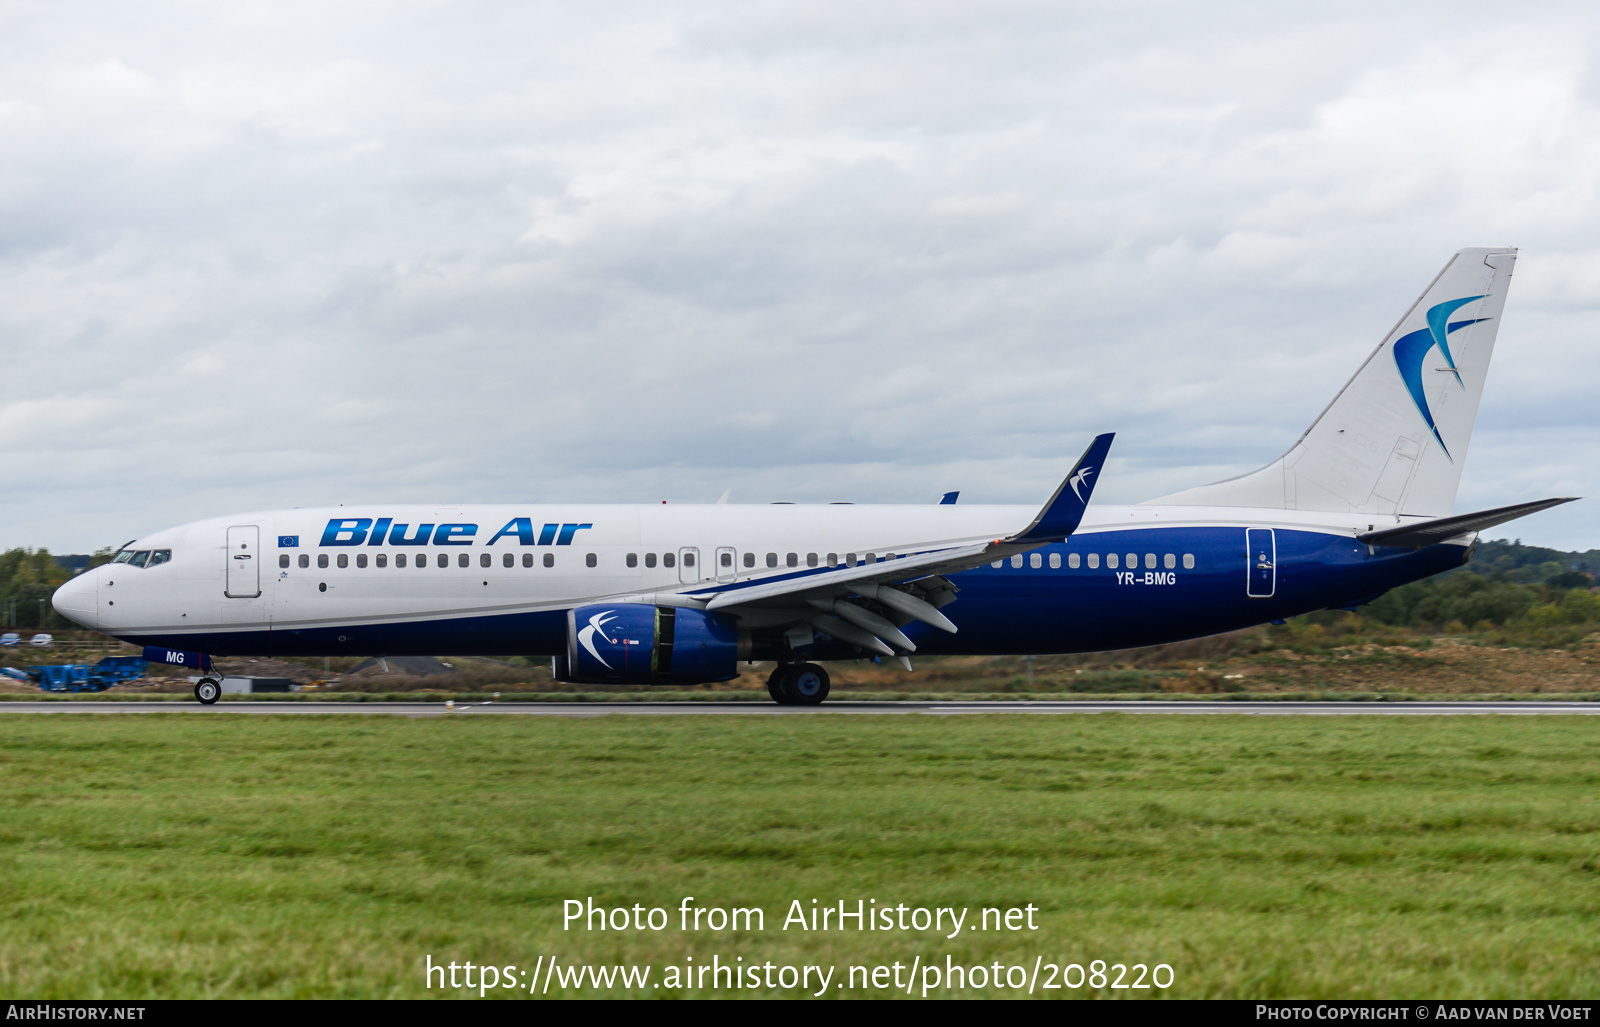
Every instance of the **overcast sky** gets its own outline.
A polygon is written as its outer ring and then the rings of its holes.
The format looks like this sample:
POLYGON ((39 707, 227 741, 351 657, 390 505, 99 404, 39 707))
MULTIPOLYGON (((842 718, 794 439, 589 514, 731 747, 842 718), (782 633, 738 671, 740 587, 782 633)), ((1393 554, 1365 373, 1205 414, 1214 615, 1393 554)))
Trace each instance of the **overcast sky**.
POLYGON ((1495 531, 1566 549, 1599 546, 1600 84, 1593 3, 821 3, 32 3, 0 2, 0 543, 84 552, 182 521, 252 509, 375 501, 675 501, 929 501, 954 488, 968 501, 1042 503, 1095 432, 1120 433, 1097 499, 1132 502, 1255 468, 1287 449, 1458 247, 1509 244, 1523 248, 1456 510, 1562 495, 1594 497, 1495 531))

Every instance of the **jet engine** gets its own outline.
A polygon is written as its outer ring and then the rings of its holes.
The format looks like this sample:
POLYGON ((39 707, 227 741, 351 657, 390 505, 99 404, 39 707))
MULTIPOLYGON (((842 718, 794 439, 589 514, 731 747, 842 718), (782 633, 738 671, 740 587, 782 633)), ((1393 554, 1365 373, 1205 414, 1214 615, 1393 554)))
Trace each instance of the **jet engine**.
POLYGON ((579 683, 686 684, 726 680, 737 676, 737 660, 749 657, 749 636, 739 631, 732 617, 698 610, 629 603, 587 605, 569 612, 566 660, 557 659, 557 679, 579 683))

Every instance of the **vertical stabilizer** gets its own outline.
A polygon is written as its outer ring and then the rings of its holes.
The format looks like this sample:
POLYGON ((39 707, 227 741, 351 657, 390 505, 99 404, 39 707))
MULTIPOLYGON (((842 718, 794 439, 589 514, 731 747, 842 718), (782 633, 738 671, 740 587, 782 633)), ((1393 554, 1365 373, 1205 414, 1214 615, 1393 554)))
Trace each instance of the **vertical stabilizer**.
POLYGON ((1514 247, 1463 249, 1456 255, 1289 452, 1256 472, 1150 501, 1159 504, 1441 516, 1451 513, 1477 412, 1516 256, 1514 247))

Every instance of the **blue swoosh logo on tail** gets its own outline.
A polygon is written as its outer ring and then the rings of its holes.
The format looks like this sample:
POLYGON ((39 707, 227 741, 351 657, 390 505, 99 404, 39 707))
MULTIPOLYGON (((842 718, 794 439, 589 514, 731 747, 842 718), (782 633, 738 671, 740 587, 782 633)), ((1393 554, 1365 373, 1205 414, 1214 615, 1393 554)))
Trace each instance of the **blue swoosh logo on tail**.
POLYGON ((1480 295, 1453 300, 1439 304, 1429 309, 1426 318, 1432 338, 1438 346, 1458 384, 1464 386, 1449 347, 1447 338, 1450 331, 1474 322, 1468 321, 1447 326, 1448 317, 1462 306, 1484 297, 1480 295))
POLYGON ((1480 295, 1448 301, 1431 307, 1426 314, 1427 327, 1405 335, 1394 343, 1393 352, 1399 374, 1419 412, 1447 457, 1453 459, 1439 432, 1427 401, 1422 380, 1422 365, 1428 352, 1437 345, 1459 385, 1465 388, 1448 344, 1448 334, 1489 318, 1478 318, 1449 323, 1448 317, 1462 306, 1485 297, 1480 295))

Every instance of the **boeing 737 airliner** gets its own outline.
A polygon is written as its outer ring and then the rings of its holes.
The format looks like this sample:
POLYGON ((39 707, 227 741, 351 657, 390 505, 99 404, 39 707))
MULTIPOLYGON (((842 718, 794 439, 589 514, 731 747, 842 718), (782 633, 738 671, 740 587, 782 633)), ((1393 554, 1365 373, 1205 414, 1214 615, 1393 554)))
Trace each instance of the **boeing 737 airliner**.
POLYGON ((1283 456, 1254 473, 1131 506, 1088 505, 1113 437, 1098 436, 1042 509, 945 503, 924 505, 391 505, 269 511, 200 521, 152 533, 57 590, 54 607, 73 621, 145 647, 148 659, 200 669, 196 699, 215 703, 220 691, 211 655, 546 654, 560 680, 584 683, 686 684, 731 679, 741 661, 777 661, 768 689, 779 704, 819 704, 830 691, 824 661, 934 654, 1047 654, 1120 649, 1202 636, 1330 608, 1353 608, 1397 586, 1461 565, 1469 558, 1479 530, 1570 500, 1551 499, 1463 515, 1451 514, 1514 265, 1514 248, 1460 250, 1313 424, 1283 456))

